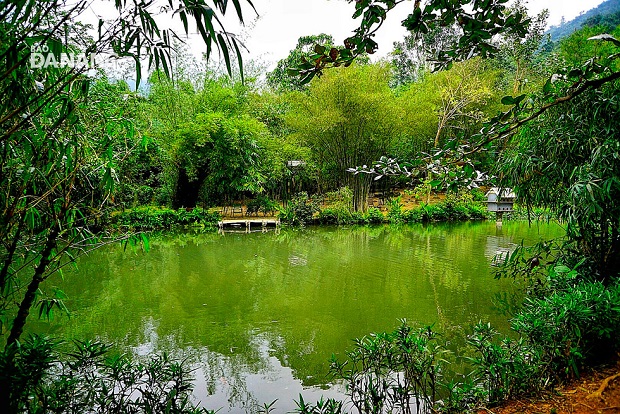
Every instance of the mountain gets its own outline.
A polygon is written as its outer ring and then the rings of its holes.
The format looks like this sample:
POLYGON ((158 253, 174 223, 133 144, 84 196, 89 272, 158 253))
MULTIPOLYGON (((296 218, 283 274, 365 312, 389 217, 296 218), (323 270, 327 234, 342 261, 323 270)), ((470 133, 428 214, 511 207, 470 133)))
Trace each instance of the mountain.
POLYGON ((547 32, 550 36, 552 41, 554 42, 568 35, 586 25, 592 25, 603 24, 615 28, 620 22, 620 0, 607 0, 596 7, 580 15, 574 19, 558 26, 552 26, 547 32))

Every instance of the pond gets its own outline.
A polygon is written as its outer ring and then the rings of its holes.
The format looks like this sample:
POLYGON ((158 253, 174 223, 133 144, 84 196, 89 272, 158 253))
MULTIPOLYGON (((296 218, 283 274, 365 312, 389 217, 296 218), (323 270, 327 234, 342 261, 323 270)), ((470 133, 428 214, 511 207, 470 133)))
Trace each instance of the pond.
POLYGON ((497 309, 497 296, 511 291, 510 280, 494 280, 491 263, 497 252, 512 248, 523 239, 526 244, 561 235, 564 231, 558 225, 507 221, 500 230, 493 222, 473 223, 398 226, 340 227, 316 227, 252 233, 192 234, 159 236, 152 239, 150 252, 124 250, 118 246, 108 246, 80 259, 78 270, 65 271, 64 281, 54 280, 67 294, 71 318, 56 319, 50 325, 36 324, 36 329, 68 338, 99 338, 116 343, 122 349, 142 354, 165 351, 174 355, 191 354, 195 358, 196 396, 204 407, 225 412, 251 412, 260 404, 276 400, 277 413, 295 409, 294 399, 302 392, 306 401, 315 401, 320 397, 342 397, 342 386, 331 385, 328 375, 328 361, 332 353, 342 356, 352 346, 352 339, 369 333, 394 329, 403 317, 415 325, 432 324, 447 336, 463 337, 466 330, 481 319, 507 331, 507 319, 497 309))

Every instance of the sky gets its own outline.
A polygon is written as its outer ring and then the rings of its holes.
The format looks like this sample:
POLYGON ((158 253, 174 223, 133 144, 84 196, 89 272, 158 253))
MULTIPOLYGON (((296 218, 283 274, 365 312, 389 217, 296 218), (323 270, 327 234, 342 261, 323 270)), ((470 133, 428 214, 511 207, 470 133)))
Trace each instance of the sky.
MULTIPOLYGON (((244 53, 245 62, 252 59, 272 69, 279 60, 285 58, 295 46, 299 37, 323 33, 332 35, 337 44, 342 44, 343 40, 351 35, 360 20, 353 20, 354 4, 344 0, 252 0, 258 15, 249 7, 245 8, 244 16, 246 21, 245 27, 241 27, 235 19, 236 15, 232 7, 225 20, 226 28, 240 37, 249 51, 244 53)), ((546 8, 550 11, 549 25, 557 25, 563 17, 568 21, 582 13, 595 7, 605 0, 530 0, 526 3, 532 15, 546 8)), ((407 34, 400 24, 413 7, 413 1, 405 1, 389 13, 386 21, 375 37, 380 47, 373 60, 384 57, 392 50, 393 42, 400 40, 407 34)), ((186 42, 190 51, 199 57, 206 50, 198 33, 191 33, 186 42)), ((95 0, 88 15, 84 16, 87 21, 96 22, 95 14, 105 14, 105 10, 110 8, 110 1, 95 0)), ((178 34, 182 31, 181 23, 175 23, 172 27, 177 29, 178 34)), ((242 0, 242 4, 247 5, 246 1, 242 0)))

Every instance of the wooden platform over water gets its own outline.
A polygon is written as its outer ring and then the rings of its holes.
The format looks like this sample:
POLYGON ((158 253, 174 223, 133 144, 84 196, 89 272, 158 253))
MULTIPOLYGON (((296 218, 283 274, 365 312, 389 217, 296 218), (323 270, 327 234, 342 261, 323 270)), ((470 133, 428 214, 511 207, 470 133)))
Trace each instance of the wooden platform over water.
POLYGON ((257 229, 261 228, 272 227, 280 227, 280 219, 275 217, 263 217, 261 218, 251 218, 229 219, 224 219, 218 222, 218 227, 223 230, 224 229, 240 229, 245 228, 248 232, 253 228, 257 229))

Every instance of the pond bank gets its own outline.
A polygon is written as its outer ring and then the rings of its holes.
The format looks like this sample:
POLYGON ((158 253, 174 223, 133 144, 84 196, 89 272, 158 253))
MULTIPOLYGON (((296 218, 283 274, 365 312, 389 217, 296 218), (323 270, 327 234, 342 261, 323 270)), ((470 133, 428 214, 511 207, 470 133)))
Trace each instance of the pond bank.
POLYGON ((531 414, 544 413, 567 414, 614 413, 620 413, 620 376, 616 376, 620 373, 620 359, 607 365, 591 368, 579 378, 554 389, 538 398, 522 399, 508 401, 496 407, 479 410, 477 414, 531 414))
POLYGON ((468 200, 469 201, 445 199, 433 204, 422 204, 408 209, 398 200, 389 203, 386 209, 370 207, 366 212, 356 212, 345 206, 336 206, 320 207, 307 198, 293 200, 284 207, 280 207, 278 214, 261 215, 257 213, 249 214, 241 206, 238 214, 221 215, 217 208, 211 209, 196 208, 175 210, 161 207, 143 207, 111 213, 107 223, 110 227, 128 230, 153 231, 195 227, 216 229, 222 218, 241 220, 279 219, 282 223, 291 225, 372 224, 388 223, 392 224, 409 223, 454 222, 487 220, 495 216, 488 212, 484 202, 468 200))

